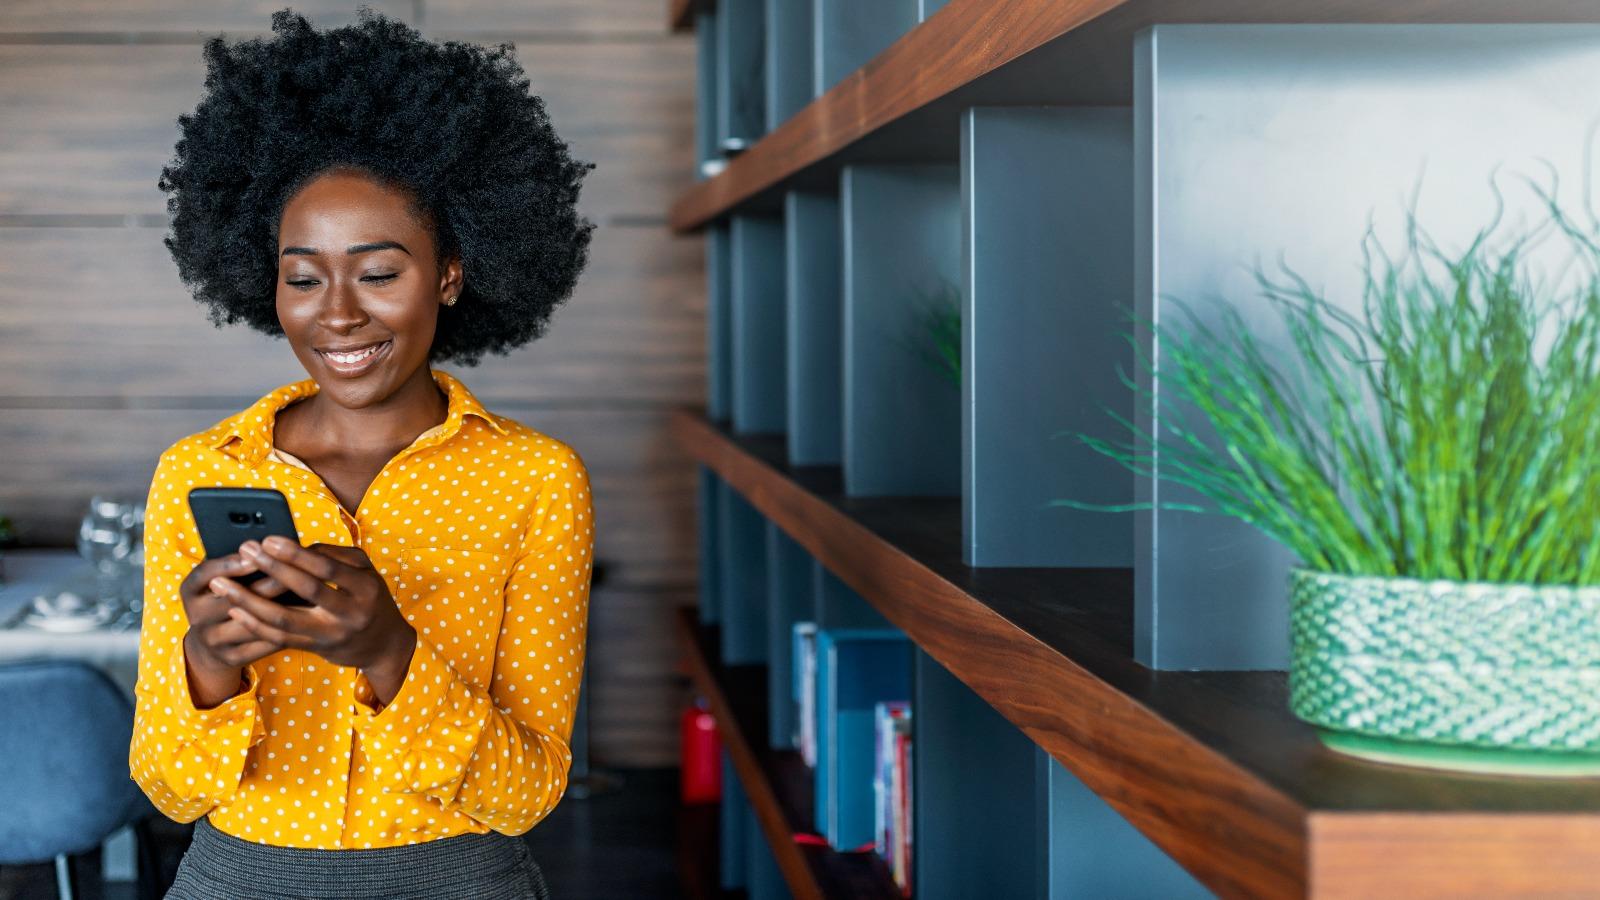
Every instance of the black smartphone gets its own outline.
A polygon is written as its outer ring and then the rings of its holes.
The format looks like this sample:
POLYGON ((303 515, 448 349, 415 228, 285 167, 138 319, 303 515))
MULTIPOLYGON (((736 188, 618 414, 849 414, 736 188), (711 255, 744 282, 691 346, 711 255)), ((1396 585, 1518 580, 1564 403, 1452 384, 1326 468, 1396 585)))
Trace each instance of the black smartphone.
MULTIPOLYGON (((266 488, 197 487, 189 491, 188 500, 207 559, 211 559, 233 555, 246 540, 260 541, 270 535, 280 535, 301 543, 287 499, 279 490, 266 488)), ((293 592, 287 591, 272 599, 284 605, 307 606, 312 604, 293 592)), ((235 581, 246 586, 266 575, 258 570, 234 577, 235 581)))

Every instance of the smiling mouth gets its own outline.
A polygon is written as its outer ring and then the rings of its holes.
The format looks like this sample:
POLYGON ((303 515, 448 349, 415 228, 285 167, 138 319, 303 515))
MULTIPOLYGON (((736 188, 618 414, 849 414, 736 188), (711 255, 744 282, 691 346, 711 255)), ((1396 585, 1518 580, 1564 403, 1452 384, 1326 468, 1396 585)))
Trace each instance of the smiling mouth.
POLYGON ((370 369, 391 345, 390 339, 354 350, 337 352, 324 350, 316 350, 330 368, 339 374, 350 375, 360 374, 370 369))

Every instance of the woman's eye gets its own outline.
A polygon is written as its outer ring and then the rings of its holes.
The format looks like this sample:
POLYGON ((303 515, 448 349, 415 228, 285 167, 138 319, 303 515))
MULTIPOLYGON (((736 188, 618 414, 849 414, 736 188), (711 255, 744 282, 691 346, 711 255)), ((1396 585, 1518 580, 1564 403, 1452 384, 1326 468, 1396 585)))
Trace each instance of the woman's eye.
POLYGON ((398 276, 398 273, 391 273, 389 274, 364 276, 361 280, 378 283, 384 283, 392 280, 398 276))
POLYGON ((300 280, 293 280, 284 282, 301 290, 305 290, 312 286, 316 285, 318 282, 314 280, 309 280, 304 279, 300 280))

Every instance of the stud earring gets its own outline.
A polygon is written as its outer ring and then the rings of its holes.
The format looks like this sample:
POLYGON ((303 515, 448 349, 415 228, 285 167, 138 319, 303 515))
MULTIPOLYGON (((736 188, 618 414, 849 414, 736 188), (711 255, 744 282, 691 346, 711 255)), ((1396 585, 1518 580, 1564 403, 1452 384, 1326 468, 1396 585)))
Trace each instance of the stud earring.
POLYGON ((459 294, 450 297, 444 300, 444 305, 449 306, 453 306, 456 302, 459 297, 459 294))

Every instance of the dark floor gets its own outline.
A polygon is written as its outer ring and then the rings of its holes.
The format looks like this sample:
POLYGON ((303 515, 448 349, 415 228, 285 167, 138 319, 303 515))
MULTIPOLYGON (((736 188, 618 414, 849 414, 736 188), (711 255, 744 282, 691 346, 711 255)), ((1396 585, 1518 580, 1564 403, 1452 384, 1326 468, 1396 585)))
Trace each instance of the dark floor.
MULTIPOLYGON (((605 770, 620 780, 618 789, 581 800, 571 790, 551 815, 525 836, 556 900, 635 900, 639 898, 678 898, 683 895, 677 865, 679 822, 677 768, 605 770)), ((52 866, 0 868, 0 900, 54 900, 56 896, 52 866)), ((132 885, 116 884, 102 890, 97 878, 101 864, 98 850, 78 861, 81 900, 135 900, 132 885)), ((158 842, 165 861, 165 877, 169 881, 187 844, 191 826, 162 821, 158 822, 158 842)))

